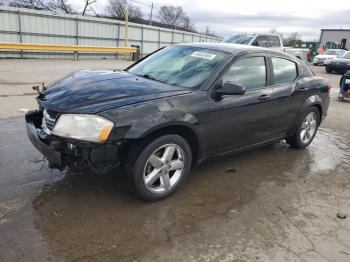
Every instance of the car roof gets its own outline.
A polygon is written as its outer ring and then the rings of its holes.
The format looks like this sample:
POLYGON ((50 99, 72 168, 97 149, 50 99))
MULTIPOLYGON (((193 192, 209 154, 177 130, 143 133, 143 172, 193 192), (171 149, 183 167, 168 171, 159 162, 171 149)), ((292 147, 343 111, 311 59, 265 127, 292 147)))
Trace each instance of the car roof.
POLYGON ((179 45, 190 46, 204 48, 228 53, 233 54, 240 54, 258 52, 273 54, 290 58, 294 58, 294 57, 290 55, 283 52, 278 51, 260 47, 239 44, 223 43, 198 42, 193 42, 195 43, 188 43, 176 44, 179 45))

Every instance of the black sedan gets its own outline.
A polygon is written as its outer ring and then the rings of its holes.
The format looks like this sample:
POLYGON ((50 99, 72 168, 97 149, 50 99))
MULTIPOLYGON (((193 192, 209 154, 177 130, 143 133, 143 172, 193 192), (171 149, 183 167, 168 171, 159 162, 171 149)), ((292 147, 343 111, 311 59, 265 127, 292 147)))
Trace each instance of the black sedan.
POLYGON ((330 88, 328 80, 315 76, 309 68, 301 60, 281 52, 243 45, 204 43, 193 43, 168 46, 144 58, 124 71, 76 71, 51 84, 38 97, 39 109, 26 113, 27 133, 32 143, 48 160, 52 168, 88 168, 98 173, 113 169, 117 166, 125 168, 124 175, 134 193, 146 200, 153 201, 169 196, 181 185, 190 172, 192 166, 211 158, 268 144, 285 139, 292 147, 303 149, 311 143, 322 120, 326 116, 329 103, 329 92, 330 88))
POLYGON ((327 73, 337 72, 338 73, 343 74, 347 71, 350 70, 350 51, 348 51, 341 57, 336 58, 331 60, 326 63, 326 67, 325 69, 327 73))

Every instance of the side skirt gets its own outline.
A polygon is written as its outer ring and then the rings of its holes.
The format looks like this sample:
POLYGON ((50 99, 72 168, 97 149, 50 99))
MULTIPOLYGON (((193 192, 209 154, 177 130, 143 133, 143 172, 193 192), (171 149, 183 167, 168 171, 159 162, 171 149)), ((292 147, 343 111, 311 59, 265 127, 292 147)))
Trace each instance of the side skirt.
POLYGON ((245 151, 251 150, 252 149, 261 147, 272 144, 281 140, 285 139, 285 135, 271 139, 251 145, 235 149, 222 153, 212 156, 205 158, 204 158, 197 160, 194 166, 198 165, 203 162, 207 160, 212 160, 224 157, 228 155, 239 153, 245 151))

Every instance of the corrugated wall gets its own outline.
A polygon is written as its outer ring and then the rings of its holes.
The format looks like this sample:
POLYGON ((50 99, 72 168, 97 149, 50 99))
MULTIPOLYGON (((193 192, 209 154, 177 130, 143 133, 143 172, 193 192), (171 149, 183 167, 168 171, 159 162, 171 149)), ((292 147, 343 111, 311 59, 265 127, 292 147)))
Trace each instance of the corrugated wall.
MULTIPOLYGON (((28 9, 0 6, 0 42, 14 42, 33 43, 56 44, 72 44, 87 45, 110 46, 124 46, 124 34, 125 26, 123 21, 116 20, 75 15, 59 14, 46 11, 40 11, 28 9)), ((192 42, 216 42, 221 41, 220 39, 204 35, 133 23, 129 23, 128 31, 129 45, 140 45, 142 55, 146 55, 154 51, 163 46, 175 43, 192 42)), ((46 58, 72 58, 74 54, 67 52, 40 52, 0 51, 0 57, 46 58)), ((80 53, 78 58, 115 58, 117 54, 98 54, 80 53)))
POLYGON ((326 45, 327 42, 335 42, 339 44, 341 43, 342 39, 346 39, 346 46, 345 46, 349 51, 350 47, 350 30, 340 30, 332 29, 330 30, 323 30, 321 34, 321 38, 320 40, 321 44, 320 45, 321 47, 326 45))

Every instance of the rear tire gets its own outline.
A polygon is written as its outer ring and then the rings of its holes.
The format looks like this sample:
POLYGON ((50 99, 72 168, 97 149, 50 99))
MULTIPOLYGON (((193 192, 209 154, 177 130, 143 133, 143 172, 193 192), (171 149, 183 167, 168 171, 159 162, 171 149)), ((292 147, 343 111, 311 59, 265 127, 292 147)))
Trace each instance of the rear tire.
POLYGON ((140 198, 147 201, 156 201, 168 197, 176 191, 184 181, 190 172, 192 160, 192 156, 191 149, 188 143, 183 137, 176 135, 164 135, 153 140, 139 147, 135 147, 130 150, 128 158, 126 162, 127 173, 129 186, 132 192, 140 198))
POLYGON ((320 118, 321 118, 319 110, 315 107, 313 106, 304 111, 299 120, 297 128, 293 136, 292 137, 286 138, 286 142, 291 146, 298 149, 303 149, 305 148, 311 143, 315 136, 317 132, 320 122, 320 118))

